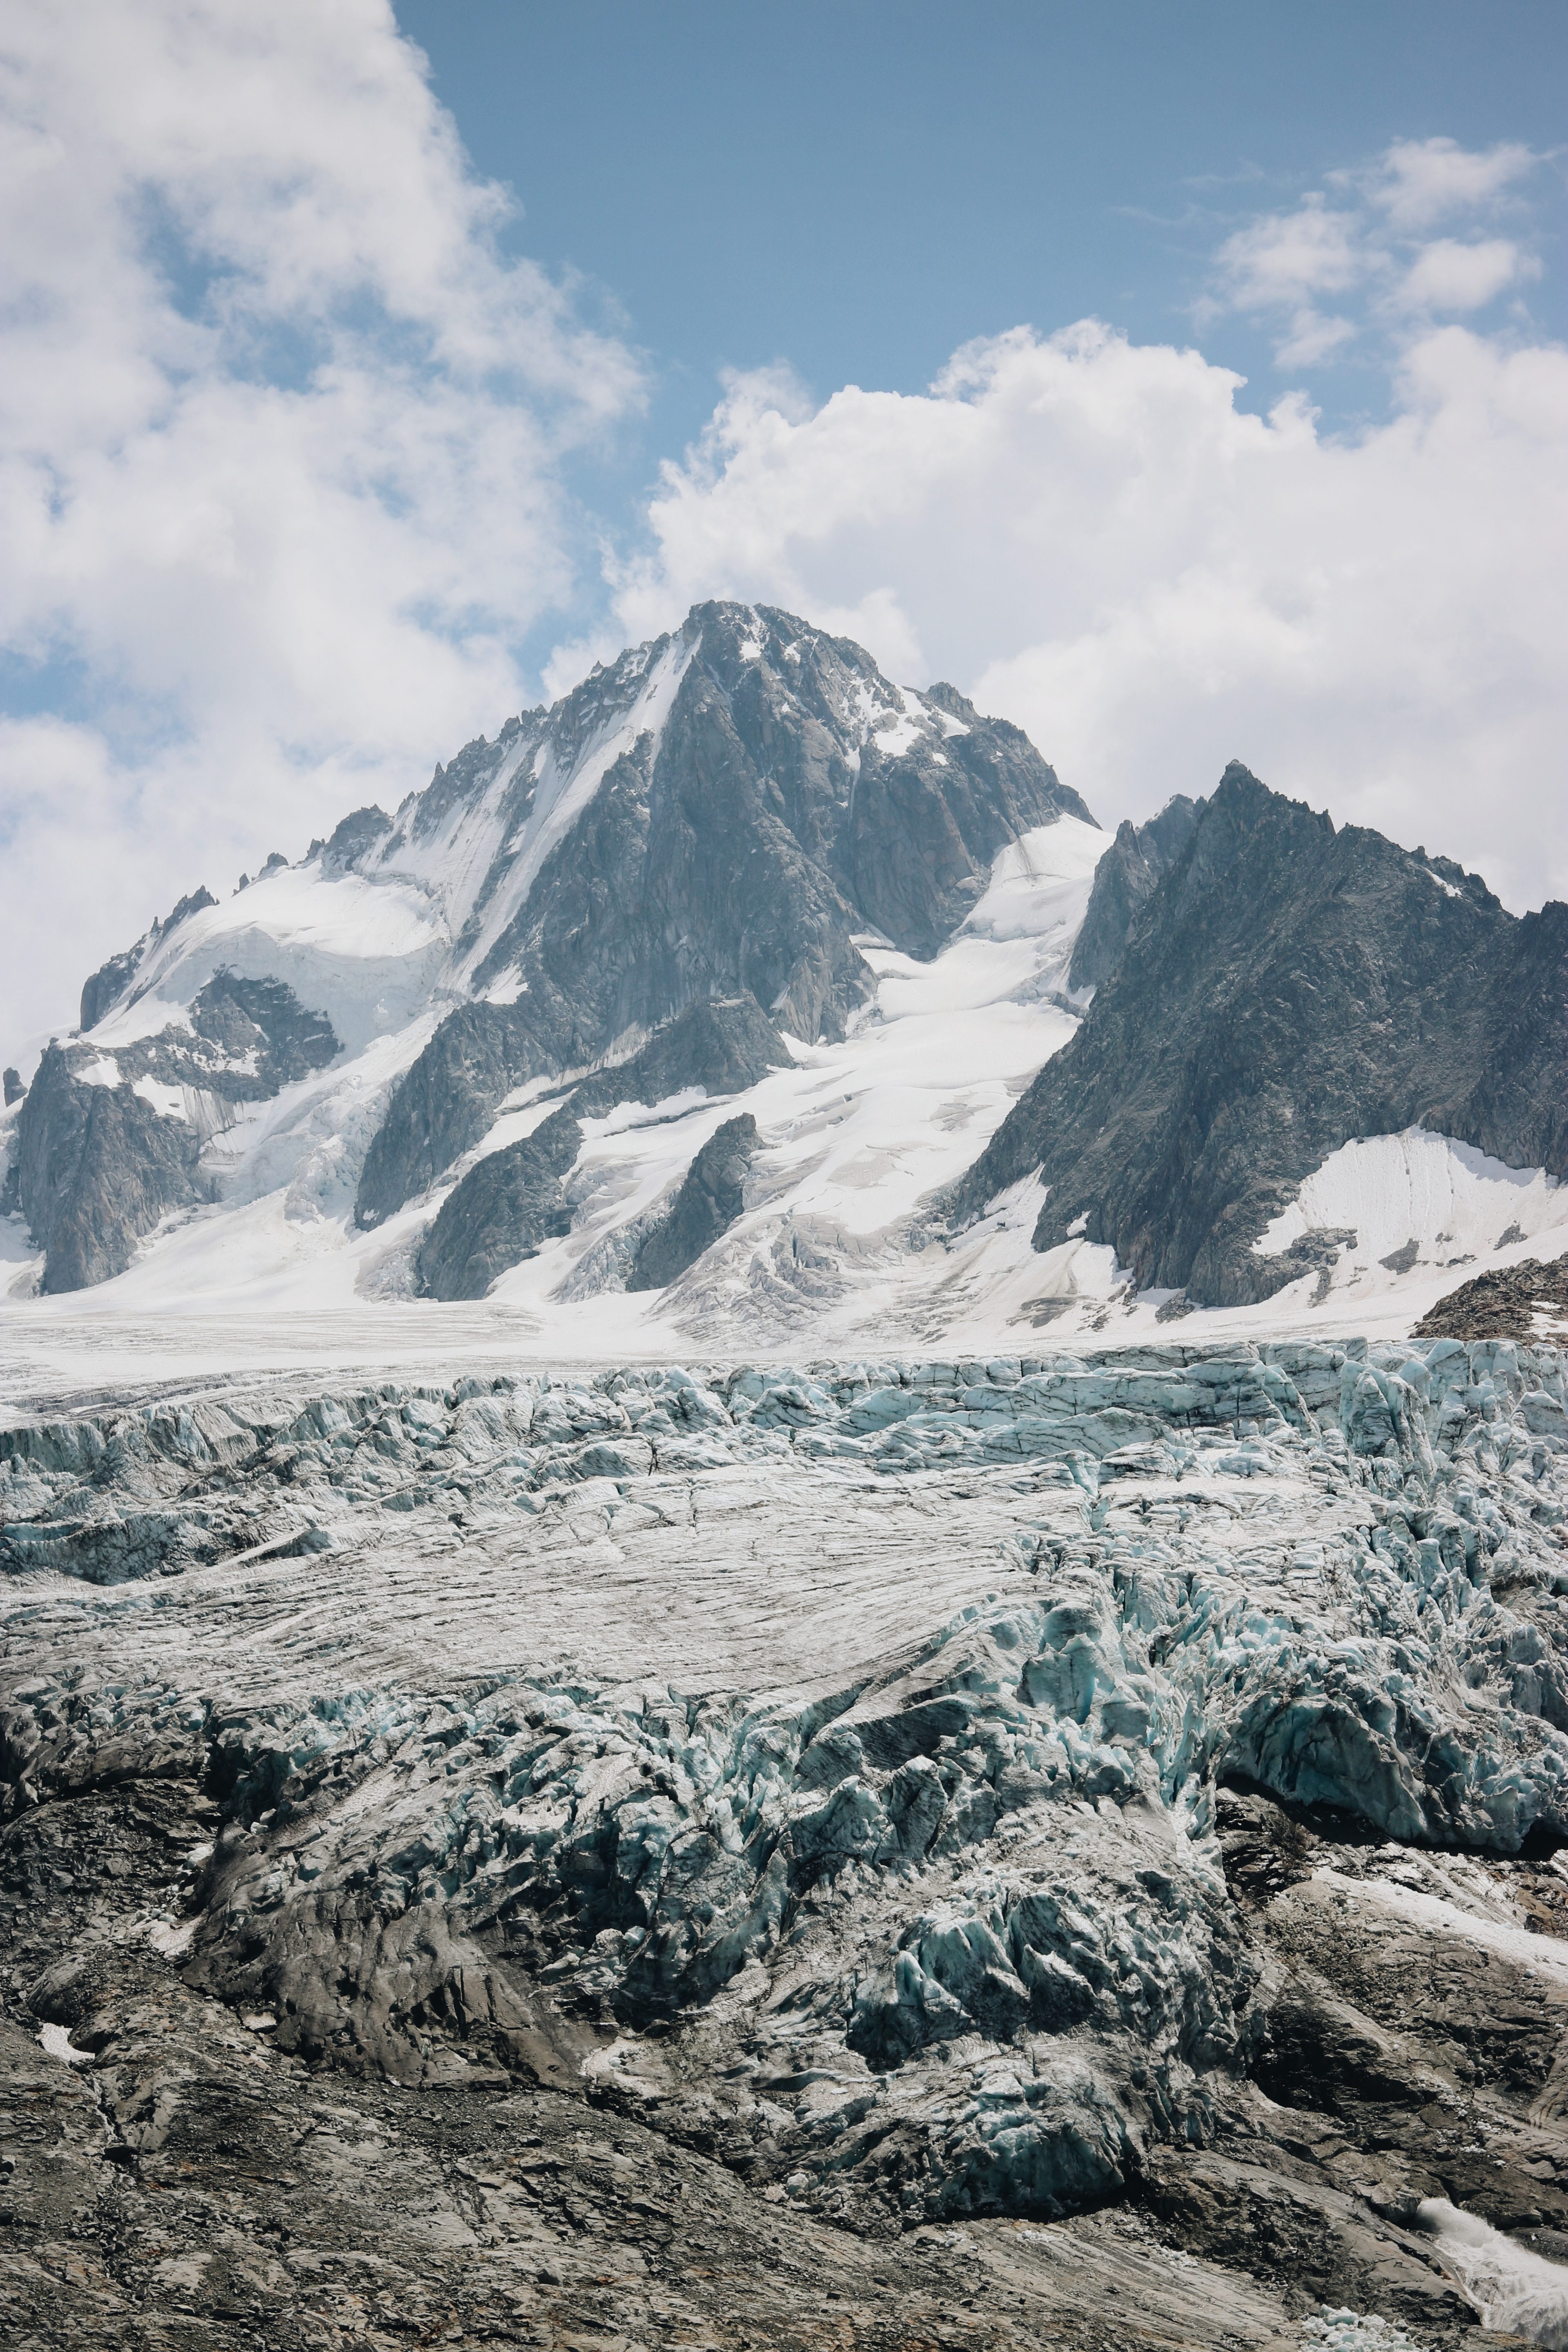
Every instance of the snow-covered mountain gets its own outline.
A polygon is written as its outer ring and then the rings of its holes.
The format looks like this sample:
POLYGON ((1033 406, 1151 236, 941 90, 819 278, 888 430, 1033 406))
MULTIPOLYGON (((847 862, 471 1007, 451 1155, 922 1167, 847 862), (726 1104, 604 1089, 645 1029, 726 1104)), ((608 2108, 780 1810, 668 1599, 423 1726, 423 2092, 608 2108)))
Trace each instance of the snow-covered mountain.
POLYGON ((1295 809, 1241 772, 1111 841, 1024 736, 941 685, 921 693, 889 682, 863 650, 774 609, 712 604, 542 709, 469 745, 395 814, 358 810, 294 866, 279 858, 222 903, 202 888, 86 982, 81 1027, 5 1088, 7 1312, 34 1328, 52 1295, 89 1291, 94 1314, 377 1312, 425 1299, 487 1299, 542 1347, 573 1357, 765 1345, 1011 1347, 1043 1328, 1136 1336, 1177 1310, 1306 1329, 1352 1299, 1359 1326, 1407 1326, 1464 1276, 1539 1253, 1566 1223, 1562 909, 1517 924, 1471 877, 1295 809))

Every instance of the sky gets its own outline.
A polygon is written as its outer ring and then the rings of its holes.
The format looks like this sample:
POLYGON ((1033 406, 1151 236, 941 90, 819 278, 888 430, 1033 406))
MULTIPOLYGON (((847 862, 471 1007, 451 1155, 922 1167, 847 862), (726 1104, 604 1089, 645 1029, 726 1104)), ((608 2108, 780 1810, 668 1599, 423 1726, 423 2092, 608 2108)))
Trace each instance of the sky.
POLYGON ((944 678, 1024 727, 1107 824, 1211 786, 1233 755, 1291 794, 1479 867, 1516 911, 1567 893, 1568 374, 1563 260, 1568 13, 1531 0, 1321 0, 1310 11, 1128 0, 1110 8, 879 0, 648 7, 633 0, 13 0, 0 32, 0 983, 7 1041, 69 1026, 83 976, 199 881, 217 891, 372 799, 392 807, 456 749, 712 594, 767 600, 862 641, 905 684, 944 678))

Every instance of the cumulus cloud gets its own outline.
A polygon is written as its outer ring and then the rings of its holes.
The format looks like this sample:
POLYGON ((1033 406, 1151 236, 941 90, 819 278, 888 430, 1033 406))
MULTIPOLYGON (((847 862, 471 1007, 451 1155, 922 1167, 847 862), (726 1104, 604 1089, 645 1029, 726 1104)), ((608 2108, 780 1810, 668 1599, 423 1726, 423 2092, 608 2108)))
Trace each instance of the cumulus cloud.
POLYGON ((764 599, 860 636, 905 683, 945 677, 1026 729, 1105 822, 1150 812, 1174 792, 1205 793, 1235 755, 1284 791, 1479 866, 1516 907, 1568 893, 1568 840, 1541 817, 1558 783, 1568 710, 1560 647, 1568 630, 1568 353, 1552 347, 1509 348, 1456 325, 1423 332, 1402 352, 1391 420, 1349 438, 1326 436, 1299 394, 1261 418, 1237 406, 1237 378, 1191 350, 1137 346, 1093 322, 1047 338, 1022 330, 964 350, 926 394, 841 390, 811 415, 785 414, 766 381, 733 382, 700 444, 665 473, 650 511, 652 551, 616 579, 617 611, 629 635, 649 635, 704 594, 764 599))
POLYGON ((1337 176, 1341 184, 1358 189, 1397 231, 1417 233, 1458 212, 1476 212, 1490 207, 1533 174, 1542 159, 1520 142, 1501 142, 1486 151, 1465 151, 1451 138, 1438 136, 1421 141, 1395 140, 1373 166, 1337 176))
POLYGON ((1331 175, 1332 200, 1321 190, 1309 192, 1295 206, 1258 216, 1235 230, 1218 248, 1212 286, 1197 308, 1205 324, 1228 310, 1277 321, 1275 356, 1279 368, 1295 373, 1347 352, 1363 335, 1406 337, 1413 315, 1439 316, 1476 311, 1541 274, 1539 258, 1510 239, 1480 234, 1500 208, 1519 208, 1522 186, 1546 161, 1523 145, 1508 142, 1484 152, 1464 150, 1449 138, 1395 142, 1371 165, 1331 175), (1466 236, 1426 234, 1465 215, 1466 236))
POLYGON ((1483 308, 1509 287, 1540 275, 1541 263, 1507 239, 1489 239, 1465 243, 1443 237, 1424 245, 1399 289, 1396 299, 1403 308, 1433 312, 1469 312, 1483 308))
POLYGON ((5 851, 7 918, 0 973, 11 1030, 66 1018, 84 966, 135 932, 177 887, 222 886, 275 843, 292 852, 358 799, 397 797, 470 729, 473 712, 516 707, 518 638, 571 591, 580 529, 559 488, 563 456, 611 425, 641 397, 637 363, 616 339, 588 330, 563 289, 502 247, 507 196, 475 177, 385 0, 287 0, 249 11, 210 0, 84 0, 69 10, 22 0, 0 37, 0 288, 8 356, 0 382, 0 638, 24 713, 0 730, 0 838, 5 851))

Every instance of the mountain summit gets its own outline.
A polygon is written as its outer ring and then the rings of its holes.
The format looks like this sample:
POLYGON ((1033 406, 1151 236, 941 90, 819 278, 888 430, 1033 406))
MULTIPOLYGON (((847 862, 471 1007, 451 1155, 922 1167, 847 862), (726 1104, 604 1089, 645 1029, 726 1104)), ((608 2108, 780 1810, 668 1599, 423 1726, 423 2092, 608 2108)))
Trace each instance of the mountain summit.
MULTIPOLYGON (((348 1188, 358 1230, 379 1227, 480 1142, 510 1094, 625 1055, 693 1004, 742 1000, 806 1044, 838 1039, 878 994, 868 945, 929 961, 985 895, 999 851, 1065 814, 1087 829, 1089 814, 1016 728, 982 716, 950 687, 921 694, 889 682, 864 650, 770 607, 695 606, 680 630, 623 654, 562 699, 468 745, 395 814, 358 810, 293 868, 278 860, 223 905, 201 888, 86 982, 79 1034, 51 1045, 15 1118, 10 1197, 43 1253, 42 1290, 70 1291, 124 1273, 143 1240, 174 1218, 283 1188, 293 1210, 338 1210, 348 1188)), ((660 1067, 666 1093, 710 1083, 701 1052, 687 1071, 660 1067)))
POLYGON ((361 808, 292 867, 277 857, 223 903, 200 888, 86 982, 80 1032, 54 1043, 2 1111, 13 1297, 101 1286, 144 1312, 223 1305, 246 1313, 417 1299, 495 1302, 562 1350, 757 1343, 1010 1349, 1038 1329, 1138 1333, 1176 1315, 1258 1310, 1310 1323, 1324 1305, 1412 1320, 1476 1270, 1507 1267, 1568 1222, 1568 909, 1514 919, 1474 876, 1290 803, 1235 763, 1213 791, 1107 837, 1026 736, 942 684, 921 692, 890 682, 864 650, 774 608, 714 604, 459 753, 393 814, 361 808))

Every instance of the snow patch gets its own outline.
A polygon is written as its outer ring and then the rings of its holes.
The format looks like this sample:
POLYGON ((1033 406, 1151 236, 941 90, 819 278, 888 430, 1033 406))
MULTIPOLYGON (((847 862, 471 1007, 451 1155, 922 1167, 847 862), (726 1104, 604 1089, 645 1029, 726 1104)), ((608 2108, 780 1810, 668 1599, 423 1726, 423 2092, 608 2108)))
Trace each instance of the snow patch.
POLYGON ((161 1082, 150 1076, 143 1076, 133 1082, 132 1092, 163 1117, 187 1121, 187 1089, 161 1082))
POLYGON ((77 2050, 70 2044, 68 2029, 57 2023, 45 2023, 40 2028, 37 2038, 44 2050, 50 2055, 72 2066, 87 2066, 92 2063, 91 2053, 77 2050))
POLYGON ((1271 1222, 1253 1246, 1264 1256, 1278 1256, 1311 1230, 1354 1232, 1357 1242, 1343 1246, 1348 1262, 1370 1276, 1383 1261, 1417 1245, 1406 1267, 1457 1267, 1500 1249, 1506 1233, 1521 1243, 1568 1223, 1568 1189, 1541 1169, 1515 1169, 1449 1137, 1415 1128, 1401 1134, 1355 1139, 1342 1146, 1305 1180, 1296 1199, 1271 1222))

